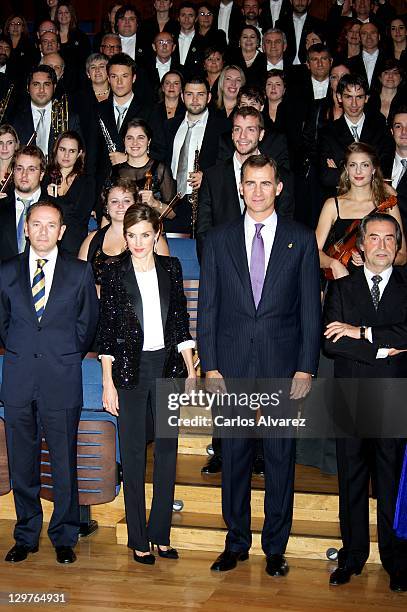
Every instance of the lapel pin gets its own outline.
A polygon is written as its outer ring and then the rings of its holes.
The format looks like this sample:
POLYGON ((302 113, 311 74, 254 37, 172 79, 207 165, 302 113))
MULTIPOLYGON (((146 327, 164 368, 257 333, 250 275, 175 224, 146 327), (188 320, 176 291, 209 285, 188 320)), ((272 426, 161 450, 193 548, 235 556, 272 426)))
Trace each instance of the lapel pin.
POLYGON ((290 250, 293 246, 293 244, 291 241, 288 245, 288 247, 290 250))

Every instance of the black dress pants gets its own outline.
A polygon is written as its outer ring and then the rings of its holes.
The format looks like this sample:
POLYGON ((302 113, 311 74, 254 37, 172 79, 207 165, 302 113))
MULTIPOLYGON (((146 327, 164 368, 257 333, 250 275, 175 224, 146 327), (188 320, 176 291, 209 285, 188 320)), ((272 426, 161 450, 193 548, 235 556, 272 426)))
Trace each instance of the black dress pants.
POLYGON ((145 491, 145 480, 147 435, 151 424, 155 425, 157 419, 156 408, 156 379, 162 377, 165 355, 165 349, 157 351, 144 351, 141 356, 139 376, 139 383, 134 390, 118 389, 119 401, 119 416, 118 421, 121 457, 123 473, 124 496, 128 535, 128 547, 143 552, 149 551, 149 541, 164 546, 169 544, 175 481, 177 450, 177 438, 156 438, 154 451, 153 496, 149 520, 146 522, 145 491))

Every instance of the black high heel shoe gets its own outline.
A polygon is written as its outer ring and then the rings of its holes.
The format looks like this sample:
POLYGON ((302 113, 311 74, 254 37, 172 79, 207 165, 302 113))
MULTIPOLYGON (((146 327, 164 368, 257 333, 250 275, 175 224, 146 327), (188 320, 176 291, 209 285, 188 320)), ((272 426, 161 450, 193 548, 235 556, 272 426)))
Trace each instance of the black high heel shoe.
POLYGON ((142 564, 153 565, 155 562, 155 557, 154 555, 150 553, 146 555, 138 555, 136 551, 137 550, 133 550, 133 556, 135 561, 140 563, 142 564))
POLYGON ((176 549, 171 547, 166 550, 162 550, 159 545, 152 543, 151 546, 152 551, 154 551, 154 546, 155 548, 156 546, 159 557, 167 559, 179 559, 179 555, 177 550, 176 549))

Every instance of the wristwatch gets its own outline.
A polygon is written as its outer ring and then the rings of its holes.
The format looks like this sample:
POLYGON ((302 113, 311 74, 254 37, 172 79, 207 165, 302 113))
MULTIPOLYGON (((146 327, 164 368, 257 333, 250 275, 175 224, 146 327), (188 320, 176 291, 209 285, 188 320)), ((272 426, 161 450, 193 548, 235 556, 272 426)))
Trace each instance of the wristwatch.
POLYGON ((361 326, 360 329, 360 339, 366 340, 365 339, 367 338, 365 337, 366 329, 367 329, 366 326, 361 326))

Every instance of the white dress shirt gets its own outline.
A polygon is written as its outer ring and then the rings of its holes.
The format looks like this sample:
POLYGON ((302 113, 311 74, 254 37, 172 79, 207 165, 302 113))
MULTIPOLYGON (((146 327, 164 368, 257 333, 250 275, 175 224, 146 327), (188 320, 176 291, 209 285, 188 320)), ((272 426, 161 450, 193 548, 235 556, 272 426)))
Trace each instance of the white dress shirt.
POLYGON ((371 84, 372 78, 375 67, 379 53, 378 49, 373 53, 368 53, 363 50, 362 53, 363 60, 367 75, 368 79, 369 87, 371 84))
POLYGON ((360 140, 363 127, 365 118, 365 114, 363 112, 362 116, 356 124, 352 123, 345 113, 344 117, 346 122, 353 137, 352 129, 351 128, 356 126, 359 139, 360 140))
POLYGON ((311 77, 314 95, 314 99, 317 100, 321 99, 326 97, 328 91, 329 83, 329 77, 323 81, 319 81, 311 77))
POLYGON ((228 34, 230 18, 233 5, 233 2, 231 2, 226 5, 220 2, 218 15, 218 25, 217 27, 225 32, 228 43, 229 41, 228 34))
POLYGON ((282 58, 277 64, 272 64, 271 62, 267 61, 267 71, 274 69, 280 70, 284 70, 284 63, 282 58))
MULTIPOLYGON (((264 226, 261 231, 261 235, 263 239, 265 258, 265 266, 264 270, 266 275, 269 260, 274 241, 277 224, 277 214, 274 210, 271 215, 261 222, 264 226)), ((260 222, 254 220, 246 211, 244 218, 244 227, 246 251, 249 270, 250 270, 250 263, 253 239, 255 235, 256 231, 255 225, 260 222)))
POLYGON ((238 159, 237 157, 237 153, 235 152, 233 156, 233 162, 235 178, 236 186, 240 207, 242 213, 244 212, 245 206, 244 200, 240 193, 241 174, 241 170, 242 164, 238 159))
POLYGON ((195 30, 193 30, 187 34, 180 32, 178 39, 178 45, 180 61, 180 64, 183 65, 185 64, 186 58, 190 48, 193 39, 195 35, 195 30))
POLYGON ((0 67, 0 73, 5 73, 6 71, 6 63, 4 66, 0 67))
MULTIPOLYGON (((39 187, 34 193, 30 195, 26 194, 21 195, 14 191, 15 199, 16 221, 16 233, 17 229, 20 219, 20 218, 24 211, 25 207, 21 199, 26 199, 31 200, 30 206, 35 203, 39 201, 41 194, 41 187, 39 187)), ((17 238, 18 240, 18 235, 17 238)))
POLYGON ((45 110, 43 122, 44 127, 45 131, 45 139, 43 150, 44 155, 48 155, 48 148, 49 136, 51 127, 52 105, 52 100, 44 107, 38 107, 31 101, 31 110, 33 122, 34 129, 36 130, 42 115, 42 111, 45 110))
POLYGON ((160 81, 166 73, 170 70, 171 66, 171 57, 165 62, 164 63, 160 61, 157 56, 156 61, 156 67, 158 71, 160 81))
POLYGON ((44 308, 46 306, 52 285, 56 262, 58 254, 58 248, 56 245, 52 250, 46 257, 41 255, 41 256, 36 253, 32 247, 30 247, 29 252, 29 261, 30 283, 31 287, 32 285, 34 276, 38 266, 38 259, 45 259, 48 261, 43 265, 43 270, 45 278, 45 285, 44 308))
POLYGON ((135 57, 136 42, 137 36, 137 32, 133 35, 128 37, 125 37, 120 35, 122 50, 122 52, 128 54, 134 61, 135 57))
POLYGON ((396 151, 393 164, 392 173, 391 178, 392 176, 392 184, 393 188, 397 190, 397 187, 400 180, 404 172, 404 169, 401 160, 407 158, 402 158, 396 151))
POLYGON ((279 18, 283 0, 270 0, 269 4, 270 6, 270 12, 272 17, 273 27, 275 27, 275 23, 279 18))
POLYGON ((296 44, 296 54, 293 63, 295 65, 301 64, 298 54, 302 33, 307 15, 307 13, 305 13, 299 17, 293 14, 293 23, 295 32, 296 44))
MULTIPOLYGON (((379 274, 382 279, 378 286, 380 294, 379 302, 387 285, 390 279, 393 269, 392 265, 388 268, 379 274)), ((364 271, 365 277, 369 287, 369 291, 371 292, 373 285, 373 281, 372 279, 376 274, 372 272, 364 264, 364 271)), ((389 349, 381 348, 377 350, 376 359, 387 358, 389 349)), ((365 337, 369 342, 373 342, 372 332, 372 328, 368 327, 365 332, 365 337)))
POLYGON ((116 125, 119 117, 119 112, 117 108, 118 105, 120 109, 124 110, 121 120, 121 125, 123 125, 124 120, 130 105, 133 99, 134 95, 134 93, 132 93, 130 98, 126 103, 122 105, 117 102, 114 96, 113 97, 113 104, 115 119, 116 125))
MULTIPOLYGON (((192 172, 193 170, 195 153, 196 149, 200 150, 204 136, 209 113, 207 108, 200 118, 196 123, 192 131, 188 155, 188 171, 192 172)), ((178 129, 174 141, 171 168, 173 176, 177 176, 179 156, 188 128, 188 113, 186 113, 185 117, 178 129)), ((190 184, 188 184, 186 194, 192 194, 192 188, 190 184)))

